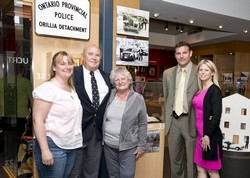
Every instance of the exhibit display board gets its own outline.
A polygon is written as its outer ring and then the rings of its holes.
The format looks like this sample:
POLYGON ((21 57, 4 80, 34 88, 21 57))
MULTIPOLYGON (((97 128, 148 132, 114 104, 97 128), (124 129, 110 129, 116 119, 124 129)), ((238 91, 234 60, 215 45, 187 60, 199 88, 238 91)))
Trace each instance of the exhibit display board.
POLYGON ((147 152, 141 157, 137 160, 136 165, 136 169, 135 178, 162 178, 163 176, 163 170, 164 152, 164 148, 165 134, 164 136, 165 128, 165 124, 163 123, 152 123, 148 124, 148 137, 153 134, 158 134, 159 132, 159 146, 158 144, 154 147, 153 151, 147 152))

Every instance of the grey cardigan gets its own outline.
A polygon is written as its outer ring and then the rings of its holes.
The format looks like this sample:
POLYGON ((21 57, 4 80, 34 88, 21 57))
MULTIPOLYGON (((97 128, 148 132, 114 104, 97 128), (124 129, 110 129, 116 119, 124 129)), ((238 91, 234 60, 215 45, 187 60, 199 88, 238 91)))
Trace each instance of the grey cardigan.
MULTIPOLYGON (((128 96, 128 97, 122 118, 120 134, 119 145, 119 151, 127 150, 136 147, 141 151, 144 151, 146 143, 147 129, 147 114, 146 107, 143 96, 131 90, 128 96)), ((103 129, 104 131, 106 121, 107 119, 106 114, 108 108, 110 107, 110 103, 114 100, 116 93, 116 89, 113 89, 106 107, 106 111, 104 115, 103 125, 103 129)))

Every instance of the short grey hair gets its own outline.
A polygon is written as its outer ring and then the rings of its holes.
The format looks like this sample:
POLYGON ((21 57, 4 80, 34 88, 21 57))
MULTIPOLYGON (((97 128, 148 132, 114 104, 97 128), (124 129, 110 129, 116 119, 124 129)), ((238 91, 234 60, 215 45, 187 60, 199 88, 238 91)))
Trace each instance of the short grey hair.
POLYGON ((128 68, 121 66, 117 66, 119 67, 115 67, 111 72, 110 76, 110 80, 113 86, 115 86, 115 79, 118 74, 120 74, 126 76, 129 81, 131 81, 131 88, 132 86, 132 81, 133 81, 131 73, 126 69, 128 68))

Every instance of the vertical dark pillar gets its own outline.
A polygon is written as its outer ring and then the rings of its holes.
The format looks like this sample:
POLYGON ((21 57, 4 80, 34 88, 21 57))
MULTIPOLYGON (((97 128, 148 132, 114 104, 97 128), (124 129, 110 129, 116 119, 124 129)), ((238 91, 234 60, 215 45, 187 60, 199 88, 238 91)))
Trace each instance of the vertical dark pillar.
MULTIPOLYGON (((112 67, 112 66, 113 42, 113 0, 100 0, 100 4, 99 8, 100 12, 99 17, 100 22, 99 23, 99 43, 102 53, 102 63, 101 67, 104 71, 109 72, 111 71, 112 67)), ((102 154, 102 157, 100 169, 99 174, 99 178, 108 178, 108 175, 105 163, 104 157, 102 154)))
POLYGON ((101 67, 104 71, 109 72, 110 72, 112 68, 112 64, 113 44, 112 45, 113 39, 113 0, 100 0, 100 7, 99 5, 100 12, 99 17, 100 21, 99 28, 99 43, 102 53, 102 63, 101 67))

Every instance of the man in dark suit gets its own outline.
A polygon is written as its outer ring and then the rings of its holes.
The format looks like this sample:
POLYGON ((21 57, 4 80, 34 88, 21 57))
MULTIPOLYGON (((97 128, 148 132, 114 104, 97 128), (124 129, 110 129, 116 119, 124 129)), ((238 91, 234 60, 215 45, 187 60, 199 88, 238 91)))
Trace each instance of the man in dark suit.
POLYGON ((82 56, 82 66, 76 67, 73 80, 74 80, 75 88, 82 105, 83 111, 82 123, 83 143, 83 148, 77 150, 77 156, 76 161, 71 174, 71 178, 97 178, 99 170, 101 157, 102 153, 102 129, 103 117, 106 106, 106 104, 110 94, 111 84, 110 85, 109 75, 100 69, 99 68, 101 61, 101 51, 96 45, 90 44, 85 47, 82 56), (92 97, 92 88, 91 77, 90 72, 93 71, 97 85, 99 102, 99 106, 95 106, 92 97))
POLYGON ((197 66, 191 62, 192 51, 190 45, 185 42, 181 42, 176 45, 175 50, 175 57, 178 63, 178 65, 168 69, 164 71, 163 76, 163 89, 165 102, 166 126, 166 133, 168 137, 169 152, 170 158, 171 178, 195 178, 195 166, 193 160, 194 153, 195 147, 196 131, 195 124, 195 117, 194 112, 192 106, 192 99, 195 94, 198 90, 197 71, 197 66), (187 172, 187 175, 184 174, 187 172))

